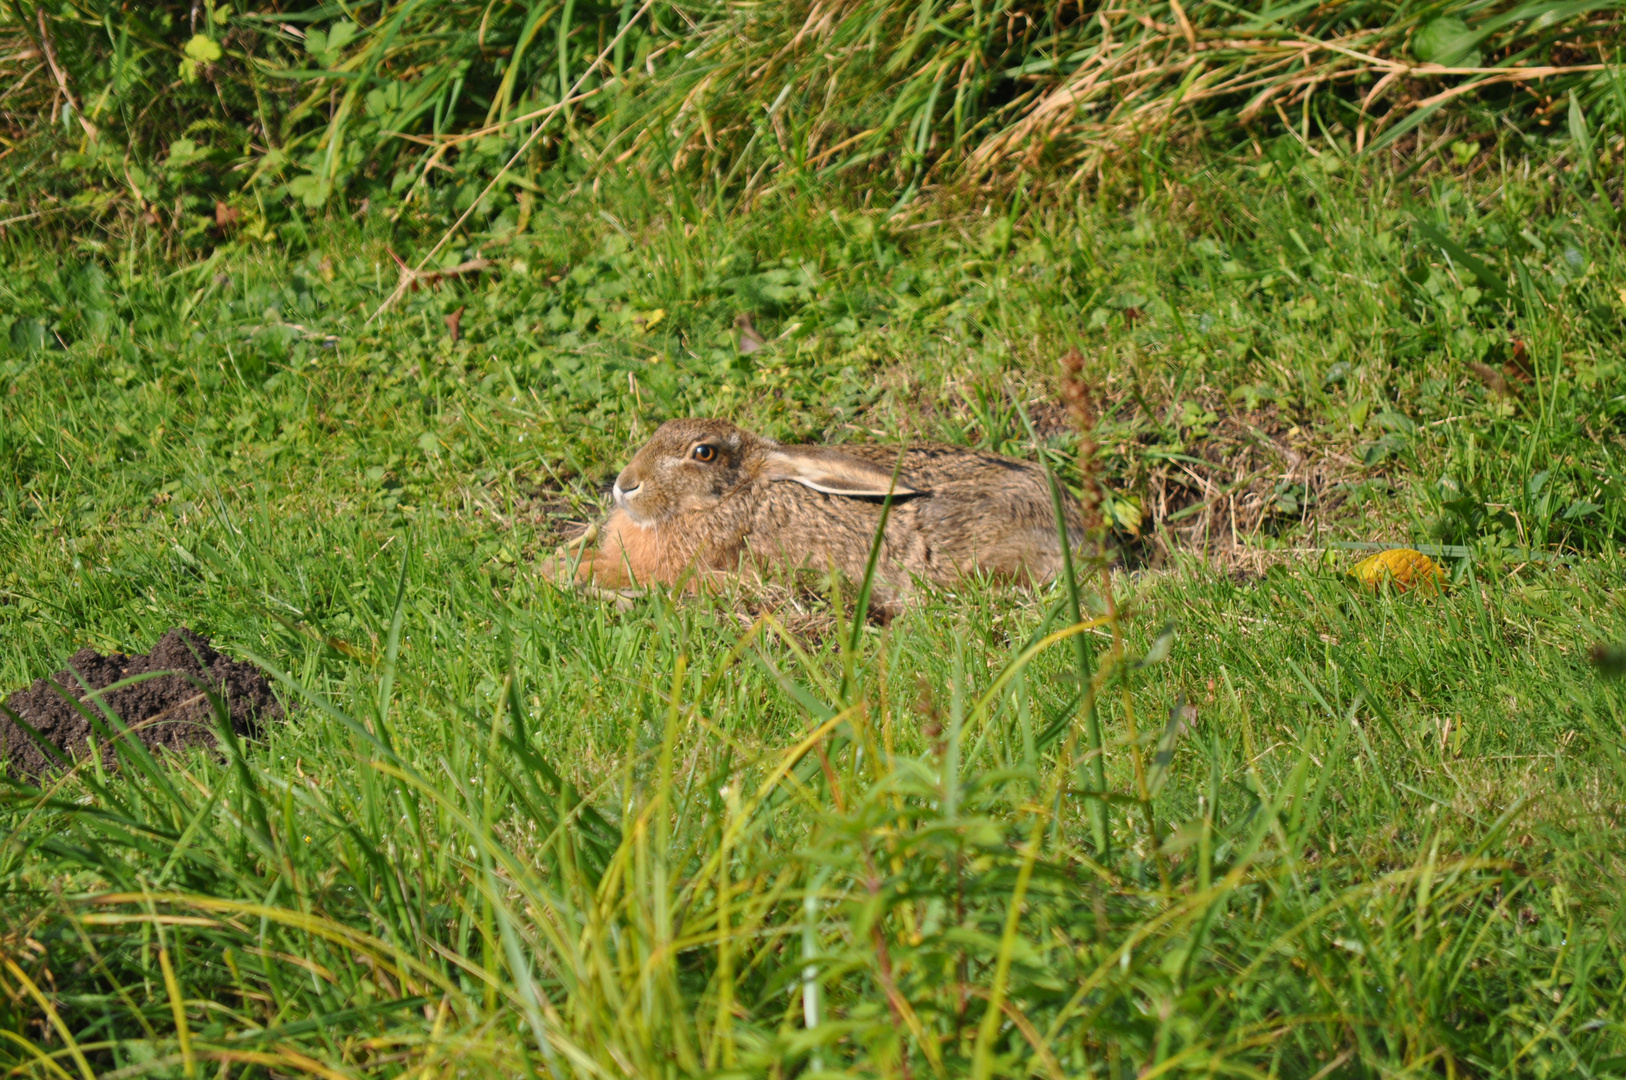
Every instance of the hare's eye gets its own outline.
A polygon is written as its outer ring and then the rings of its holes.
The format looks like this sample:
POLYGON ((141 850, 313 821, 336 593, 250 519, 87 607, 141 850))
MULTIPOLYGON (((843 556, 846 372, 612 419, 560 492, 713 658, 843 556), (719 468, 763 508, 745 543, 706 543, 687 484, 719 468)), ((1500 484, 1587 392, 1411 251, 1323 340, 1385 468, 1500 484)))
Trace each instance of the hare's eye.
POLYGON ((701 444, 694 447, 692 453, 692 457, 699 462, 706 463, 710 462, 714 460, 717 452, 714 446, 707 444, 701 444))

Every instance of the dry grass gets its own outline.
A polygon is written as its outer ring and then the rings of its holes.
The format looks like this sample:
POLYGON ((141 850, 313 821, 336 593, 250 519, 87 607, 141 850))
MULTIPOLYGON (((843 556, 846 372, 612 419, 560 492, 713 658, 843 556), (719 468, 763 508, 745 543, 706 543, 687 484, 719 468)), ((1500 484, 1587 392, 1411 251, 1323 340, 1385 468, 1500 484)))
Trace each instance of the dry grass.
POLYGON ((751 206, 818 187, 848 192, 868 206, 1020 188, 1035 193, 1104 179, 1109 162, 1137 174, 1175 145, 1240 146, 1287 134, 1309 148, 1332 136, 1357 153, 1392 145, 1435 116, 1482 109, 1488 121, 1548 125, 1562 120, 1572 94, 1596 131, 1625 101, 1604 62, 1621 35, 1615 10, 1577 11, 1561 4, 1484 5, 1457 0, 1424 8, 1336 0, 1273 16, 1209 3, 1188 9, 1177 1, 1096 6, 950 3, 917 7, 881 0, 805 0, 785 6, 726 1, 697 7, 653 6, 645 17, 583 2, 572 6, 575 26, 560 26, 551 7, 441 0, 354 23, 325 7, 263 15, 234 0, 216 17, 175 1, 140 22, 112 0, 77 0, 53 15, 0 4, 0 128, 36 183, 64 179, 50 155, 70 152, 101 205, 184 229, 189 212, 175 197, 221 201, 232 228, 254 229, 267 197, 317 207, 336 197, 441 213, 469 213, 470 183, 484 188, 512 157, 515 188, 500 186, 474 208, 474 226, 517 205, 518 194, 569 190, 627 170, 682 179, 698 201, 751 206), (217 42, 224 55, 177 79, 174 59, 196 34, 217 42), (171 141, 186 131, 207 153, 172 168, 171 141), (104 21, 131 34, 123 60, 110 55, 104 21))

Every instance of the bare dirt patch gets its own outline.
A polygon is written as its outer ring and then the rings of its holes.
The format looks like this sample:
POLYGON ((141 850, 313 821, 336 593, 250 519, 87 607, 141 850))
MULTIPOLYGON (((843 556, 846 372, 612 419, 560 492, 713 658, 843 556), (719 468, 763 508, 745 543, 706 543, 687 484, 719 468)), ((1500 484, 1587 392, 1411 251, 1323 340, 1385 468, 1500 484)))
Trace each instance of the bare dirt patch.
MULTIPOLYGON (((99 653, 87 647, 70 658, 67 668, 12 694, 0 707, 0 769, 12 776, 35 778, 61 763, 42 749, 16 721, 26 723, 65 758, 75 762, 87 756, 92 725, 85 713, 96 716, 106 730, 113 730, 92 693, 141 674, 164 673, 99 695, 99 700, 150 750, 178 751, 195 746, 216 746, 215 719, 209 693, 219 696, 237 735, 253 735, 261 725, 284 715, 265 673, 257 666, 222 655, 205 638, 179 626, 168 631, 148 653, 132 656, 99 653)), ((117 756, 100 734, 104 765, 113 766, 117 756)))
POLYGON ((1254 551, 1247 541, 1260 533, 1273 534, 1296 527, 1312 537, 1328 529, 1344 508, 1347 487, 1365 474, 1347 450, 1294 423, 1292 418, 1273 405, 1247 415, 1225 410, 1223 402, 1215 402, 1218 417, 1203 435, 1188 438, 1183 453, 1141 463, 1134 486, 1144 493, 1146 520, 1163 545, 1202 552, 1225 563, 1245 562, 1254 551))
MULTIPOLYGON (((1355 520, 1349 509, 1353 488, 1389 483, 1383 471, 1365 466, 1355 458, 1351 433, 1334 431, 1274 401, 1243 409, 1215 387, 1190 387, 1176 395, 1165 387, 1150 400, 1124 380, 1108 378, 1095 387, 1099 423, 1092 435, 1101 450, 1098 460, 1109 495, 1135 500, 1141 512, 1140 528, 1133 532, 1119 526, 1111 543, 1126 566, 1156 568, 1178 552, 1196 554, 1220 568, 1254 574, 1285 555, 1259 538, 1297 537, 1313 548, 1324 535, 1344 535, 1355 520)), ((946 426, 964 431, 967 441, 993 441, 1018 433, 1014 443, 996 448, 1017 457, 1030 457, 1029 440, 1016 419, 1024 409, 1041 439, 1052 439, 1076 431, 1076 426, 1048 384, 1041 380, 1023 387, 1007 386, 978 402, 966 387, 949 387, 935 394, 920 386, 893 424, 911 435, 926 434, 946 426), (983 429, 985 415, 1004 420, 1005 431, 983 429)))

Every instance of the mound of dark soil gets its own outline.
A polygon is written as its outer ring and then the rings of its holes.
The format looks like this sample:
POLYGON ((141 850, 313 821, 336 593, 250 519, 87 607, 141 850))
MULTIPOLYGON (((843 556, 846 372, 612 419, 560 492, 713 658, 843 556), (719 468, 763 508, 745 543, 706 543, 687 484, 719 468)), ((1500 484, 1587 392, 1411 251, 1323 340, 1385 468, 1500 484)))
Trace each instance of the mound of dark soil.
MULTIPOLYGON (((265 673, 255 665, 221 655, 203 638, 180 626, 167 632, 147 655, 102 655, 86 647, 69 659, 69 669, 55 673, 54 682, 78 699, 78 704, 66 698, 44 678, 8 697, 0 711, 0 770, 35 779, 55 763, 11 717, 17 715, 72 761, 85 757, 91 725, 80 708, 112 727, 86 693, 147 672, 170 672, 103 694, 101 700, 150 749, 176 750, 215 743, 213 707, 199 683, 223 699, 234 731, 241 735, 253 734, 259 724, 283 716, 265 673)), ((115 759, 111 747, 103 747, 104 762, 111 766, 115 759)))

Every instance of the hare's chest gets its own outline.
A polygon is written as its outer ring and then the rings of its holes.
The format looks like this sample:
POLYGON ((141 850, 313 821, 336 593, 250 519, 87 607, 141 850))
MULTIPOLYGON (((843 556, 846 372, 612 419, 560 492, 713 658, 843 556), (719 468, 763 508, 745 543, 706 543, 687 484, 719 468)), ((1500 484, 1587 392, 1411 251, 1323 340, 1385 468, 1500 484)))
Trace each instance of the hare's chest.
POLYGON ((612 576, 627 576, 634 582, 667 581, 675 577, 675 571, 681 570, 684 560, 679 559, 675 569, 672 564, 678 553, 673 551, 670 538, 654 527, 638 524, 620 510, 613 512, 606 524, 601 550, 612 576))
POLYGON ((665 521, 658 525, 641 525, 617 509, 607 523, 602 548, 603 556, 638 582, 656 581, 673 585, 693 569, 722 569, 739 545, 736 537, 718 535, 715 522, 704 515, 691 515, 665 521))

